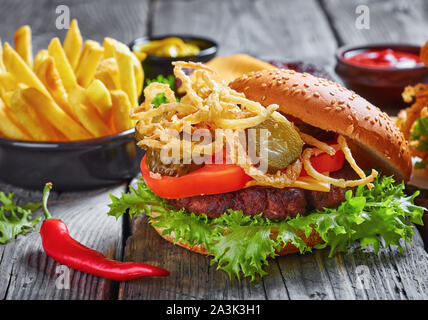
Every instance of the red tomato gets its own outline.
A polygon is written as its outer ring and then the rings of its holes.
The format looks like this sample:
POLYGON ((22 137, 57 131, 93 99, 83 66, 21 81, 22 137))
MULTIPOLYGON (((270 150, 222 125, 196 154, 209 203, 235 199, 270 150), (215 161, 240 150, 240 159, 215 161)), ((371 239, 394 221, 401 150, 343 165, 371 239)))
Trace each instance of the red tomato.
POLYGON ((246 174, 242 168, 233 164, 206 164, 201 168, 180 177, 162 176, 158 179, 150 176, 150 171, 146 164, 146 156, 144 156, 140 165, 143 178, 148 187, 157 195, 163 198, 174 199, 202 195, 226 193, 242 189, 252 178, 246 174))
MULTIPOLYGON (((328 155, 327 153, 323 153, 317 156, 311 157, 311 163, 315 170, 321 173, 330 172, 334 172, 340 170, 344 165, 345 158, 344 154, 342 150, 338 150, 333 156, 328 155)), ((300 176, 308 176, 308 175, 303 167, 300 176)))
MULTIPOLYGON (((157 195, 163 198, 169 199, 173 199, 203 195, 226 193, 242 189, 252 178, 246 174, 242 168, 233 164, 206 164, 201 168, 181 177, 176 177, 162 176, 159 178, 155 178, 150 175, 150 171, 146 164, 146 156, 144 156, 140 165, 143 178, 148 187, 157 195)), ((314 168, 319 172, 333 172, 339 170, 343 167, 345 158, 343 153, 340 149, 333 157, 325 153, 311 158, 311 162, 314 168)), ((300 176, 308 176, 303 168, 300 176)))

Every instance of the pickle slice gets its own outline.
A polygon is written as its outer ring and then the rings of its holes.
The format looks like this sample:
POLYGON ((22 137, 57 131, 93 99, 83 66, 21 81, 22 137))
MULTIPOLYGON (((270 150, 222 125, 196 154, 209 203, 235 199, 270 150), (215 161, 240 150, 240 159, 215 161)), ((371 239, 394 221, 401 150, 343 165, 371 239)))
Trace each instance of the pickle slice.
POLYGON ((160 152, 149 148, 146 152, 146 163, 151 172, 160 174, 163 176, 179 177, 187 174, 204 166, 202 165, 198 165, 193 162, 189 164, 181 164, 183 163, 173 164, 175 163, 167 164, 163 163, 161 160, 160 152))
MULTIPOLYGON (((255 134, 255 143, 253 142, 256 148, 255 152, 260 161, 260 168, 264 164, 266 169, 266 161, 268 173, 273 174, 279 170, 283 170, 290 164, 299 158, 302 152, 304 143, 299 134, 288 120, 280 118, 276 121, 275 119, 269 118, 257 126, 249 129, 256 129, 255 134), (261 144, 261 138, 266 136, 261 130, 264 129, 268 131, 268 143, 263 146, 261 144)), ((254 138, 254 134, 249 136, 249 143, 251 143, 250 139, 254 138)))

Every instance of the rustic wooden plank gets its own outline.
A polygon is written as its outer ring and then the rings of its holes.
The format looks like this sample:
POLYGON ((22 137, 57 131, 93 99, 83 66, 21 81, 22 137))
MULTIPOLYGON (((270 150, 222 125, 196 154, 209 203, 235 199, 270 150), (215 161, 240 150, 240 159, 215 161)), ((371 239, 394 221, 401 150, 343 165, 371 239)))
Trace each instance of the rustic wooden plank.
POLYGON ((260 0, 229 0, 211 1, 207 0, 173 1, 160 0, 155 2, 153 17, 153 34, 180 33, 206 36, 217 40, 220 46, 219 55, 228 55, 236 53, 245 53, 268 60, 277 59, 289 61, 302 60, 310 61, 314 59, 319 62, 322 58, 325 63, 332 63, 336 42, 326 19, 319 7, 318 2, 313 0, 299 1, 292 0, 282 1, 260 0))
POLYGON ((425 43, 428 39, 428 3, 423 0, 406 1, 396 0, 384 1, 368 0, 363 2, 358 0, 343 1, 337 0, 321 0, 321 2, 331 20, 340 44, 361 44, 375 42, 401 42, 419 44, 425 43), (370 16, 370 29, 360 29, 356 28, 355 23, 357 17, 356 8, 360 5, 365 5, 369 8, 370 16))
MULTIPOLYGON (((212 299, 217 300, 232 299, 256 299, 289 300, 316 299, 322 300, 345 299, 349 300, 396 299, 428 299, 428 255, 424 249, 422 239, 416 229, 412 245, 402 242, 404 250, 402 254, 395 248, 382 248, 376 256, 371 248, 362 248, 356 243, 348 254, 338 254, 332 258, 328 258, 329 250, 314 250, 313 253, 288 255, 271 260, 266 269, 269 275, 251 284, 247 279, 239 281, 233 276, 231 280, 223 271, 216 270, 216 266, 209 266, 210 258, 173 245, 161 238, 147 222, 147 217, 141 217, 134 221, 132 231, 125 247, 124 261, 146 261, 170 270, 171 276, 164 279, 144 279, 120 284, 119 299, 212 299)), ((138 181, 134 179, 133 186, 138 181)))
MULTIPOLYGON (((0 246, 0 298, 5 299, 110 299, 114 293, 112 289, 115 284, 110 281, 70 269, 70 289, 57 288, 56 281, 59 275, 56 271, 59 264, 45 254, 42 248, 39 232, 41 224, 39 224, 36 230, 24 236, 20 236, 6 245, 0 246)), ((68 193, 56 196, 56 200, 50 201, 50 208, 54 216, 64 221, 68 226, 72 237, 86 245, 102 252, 109 258, 120 259, 122 247, 122 220, 117 221, 113 218, 106 215, 108 208, 106 204, 110 203, 109 192, 116 195, 125 190, 125 184, 115 187, 89 192, 68 193)), ((42 217, 41 209, 36 213, 42 217)))
POLYGON ((51 38, 56 37, 64 38, 67 30, 58 30, 55 23, 58 15, 55 11, 58 5, 65 5, 69 7, 71 19, 77 18, 84 39, 90 39, 102 42, 105 36, 109 36, 114 38, 127 44, 136 38, 146 34, 147 27, 148 7, 149 0, 128 0, 124 1, 106 0, 95 0, 90 2, 82 0, 72 1, 50 0, 32 1, 25 1, 5 0, 0 2, 0 37, 3 41, 7 41, 13 44, 13 33, 22 25, 27 24, 32 27, 33 37, 34 52, 47 47, 51 38))

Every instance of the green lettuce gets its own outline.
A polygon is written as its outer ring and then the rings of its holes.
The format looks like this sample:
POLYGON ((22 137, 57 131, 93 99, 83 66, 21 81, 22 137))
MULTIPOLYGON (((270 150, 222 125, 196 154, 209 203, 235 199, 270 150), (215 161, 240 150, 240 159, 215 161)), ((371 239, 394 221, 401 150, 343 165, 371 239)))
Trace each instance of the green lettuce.
MULTIPOLYGON (((414 146, 417 150, 428 153, 428 118, 424 117, 419 117, 416 121, 410 133, 410 141, 415 141, 417 142, 414 146)), ((428 157, 426 160, 415 162, 415 169, 424 169, 428 164, 428 157)))
MULTIPOLYGON (((171 90, 175 91, 175 78, 172 74, 166 77, 160 74, 154 79, 147 79, 146 81, 146 85, 156 82, 160 83, 167 84, 170 86, 171 90)), ((170 102, 168 100, 163 93, 158 93, 155 97, 151 102, 154 106, 156 108, 163 104, 168 103, 170 102)))
POLYGON ((13 193, 6 194, 0 190, 0 244, 5 244, 20 234, 24 234, 31 230, 33 230, 40 220, 40 217, 33 219, 31 214, 42 205, 39 203, 29 203, 23 206, 18 206, 13 200, 13 193))
POLYGON ((396 245, 401 251, 400 238, 410 243, 414 233, 412 223, 421 225, 424 208, 414 204, 414 199, 420 192, 409 196, 404 193, 404 183, 396 184, 392 177, 381 177, 374 181, 372 190, 365 186, 360 186, 354 192, 350 190, 346 192, 346 200, 336 209, 323 209, 304 216, 300 215, 293 219, 271 220, 263 218, 261 214, 252 217, 246 216, 240 211, 230 210, 219 218, 209 218, 205 215, 197 215, 173 208, 167 201, 155 195, 141 179, 136 189, 132 188, 120 197, 111 196, 111 201, 109 214, 117 218, 127 211, 132 218, 145 212, 149 217, 150 223, 163 229, 163 235, 174 235, 175 241, 184 240, 191 244, 203 244, 213 256, 210 264, 217 264, 217 268, 225 271, 230 275, 249 277, 253 280, 258 276, 267 275, 263 268, 268 262, 268 257, 275 257, 281 246, 290 242, 302 253, 311 251, 302 238, 302 233, 307 237, 315 230, 325 242, 315 248, 330 248, 330 257, 337 252, 346 252, 356 240, 363 246, 373 245, 376 254, 380 247, 380 235, 384 240, 386 245, 396 245), (271 239, 271 230, 275 230, 278 234, 275 239, 271 239), (156 216, 152 215, 156 211, 156 216))

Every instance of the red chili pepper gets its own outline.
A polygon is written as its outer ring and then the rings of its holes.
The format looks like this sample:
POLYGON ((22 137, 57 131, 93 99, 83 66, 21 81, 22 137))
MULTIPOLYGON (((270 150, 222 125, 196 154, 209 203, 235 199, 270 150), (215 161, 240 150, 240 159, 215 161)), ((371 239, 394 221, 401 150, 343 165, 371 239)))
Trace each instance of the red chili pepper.
POLYGON ((45 218, 40 231, 43 247, 48 256, 60 263, 74 269, 112 280, 123 281, 131 280, 147 276, 168 276, 170 271, 147 264, 136 262, 127 262, 115 261, 107 258, 101 253, 83 245, 71 237, 65 223, 58 219, 53 219, 47 208, 47 202, 52 184, 48 182, 43 191, 43 209, 45 218))

